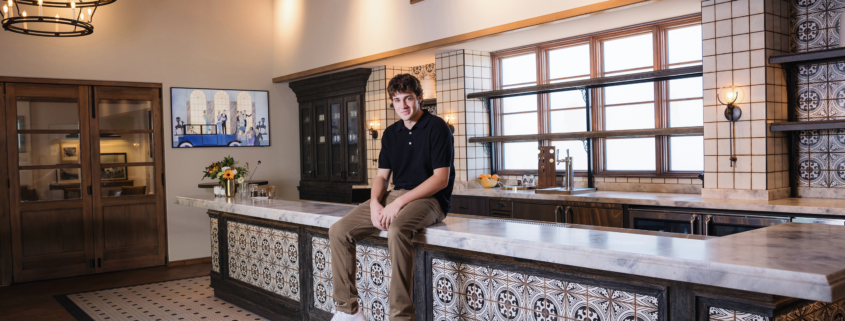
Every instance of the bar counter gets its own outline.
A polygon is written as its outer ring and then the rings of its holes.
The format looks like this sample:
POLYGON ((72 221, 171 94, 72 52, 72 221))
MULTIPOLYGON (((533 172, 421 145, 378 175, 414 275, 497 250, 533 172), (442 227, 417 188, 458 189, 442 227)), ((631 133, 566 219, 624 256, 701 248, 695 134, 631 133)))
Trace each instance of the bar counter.
MULTIPOLYGON (((539 224, 450 215, 443 222, 425 229, 415 236, 415 298, 418 321, 460 318, 483 320, 536 320, 539 315, 567 321, 594 315, 586 320, 739 320, 744 316, 754 316, 761 320, 792 320, 813 313, 845 316, 845 226, 789 223, 719 238, 561 224, 539 224)), ((329 320, 333 309, 327 229, 355 206, 329 203, 192 196, 176 198, 176 204, 207 209, 211 217, 213 262, 212 283, 216 295, 269 318, 300 320, 329 320)), ((369 320, 386 319, 389 264, 383 232, 358 244, 360 302, 369 320)))

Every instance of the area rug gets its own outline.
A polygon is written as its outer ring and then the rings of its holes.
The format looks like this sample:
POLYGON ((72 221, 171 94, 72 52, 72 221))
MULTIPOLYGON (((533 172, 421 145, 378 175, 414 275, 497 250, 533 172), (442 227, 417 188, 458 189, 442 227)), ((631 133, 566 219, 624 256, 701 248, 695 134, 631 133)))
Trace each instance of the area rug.
POLYGON ((214 297, 209 276, 203 276, 169 281, 95 291, 55 296, 56 300, 70 313, 78 320, 90 321, 97 320, 147 320, 151 321, 162 320, 224 320, 228 321, 267 320, 252 313, 218 298, 214 297))

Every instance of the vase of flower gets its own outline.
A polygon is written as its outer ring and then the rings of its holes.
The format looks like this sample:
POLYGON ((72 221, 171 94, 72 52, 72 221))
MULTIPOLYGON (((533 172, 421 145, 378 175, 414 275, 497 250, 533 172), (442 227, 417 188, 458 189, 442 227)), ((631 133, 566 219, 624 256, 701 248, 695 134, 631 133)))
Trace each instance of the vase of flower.
POLYGON ((236 188, 235 179, 225 179, 225 185, 224 183, 225 192, 225 196, 228 197, 235 197, 236 195, 236 188))
POLYGON ((226 197, 236 197, 236 182, 242 183, 249 171, 247 167, 235 167, 235 161, 231 156, 225 157, 223 161, 213 163, 205 168, 203 172, 203 178, 218 179, 220 190, 221 188, 226 197))

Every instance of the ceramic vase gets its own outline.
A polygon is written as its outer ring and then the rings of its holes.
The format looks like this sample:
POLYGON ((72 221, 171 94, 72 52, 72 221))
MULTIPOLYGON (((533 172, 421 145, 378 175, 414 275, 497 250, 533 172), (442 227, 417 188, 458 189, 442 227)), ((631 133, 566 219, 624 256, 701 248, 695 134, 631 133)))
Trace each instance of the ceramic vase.
POLYGON ((225 192, 225 196, 228 197, 235 197, 236 195, 236 183, 234 179, 226 179, 224 184, 225 192))

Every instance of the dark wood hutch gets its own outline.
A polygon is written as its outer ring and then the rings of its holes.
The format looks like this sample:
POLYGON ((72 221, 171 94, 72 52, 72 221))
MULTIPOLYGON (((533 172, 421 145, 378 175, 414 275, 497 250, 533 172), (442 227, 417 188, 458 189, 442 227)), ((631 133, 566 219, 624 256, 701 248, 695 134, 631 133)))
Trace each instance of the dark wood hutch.
POLYGON ((300 199, 307 200, 347 203, 352 202, 353 185, 366 184, 367 180, 366 159, 366 139, 364 97, 371 70, 365 67, 303 80, 291 82, 290 87, 296 95, 299 106, 300 145, 301 163, 301 178, 299 187, 300 199))

